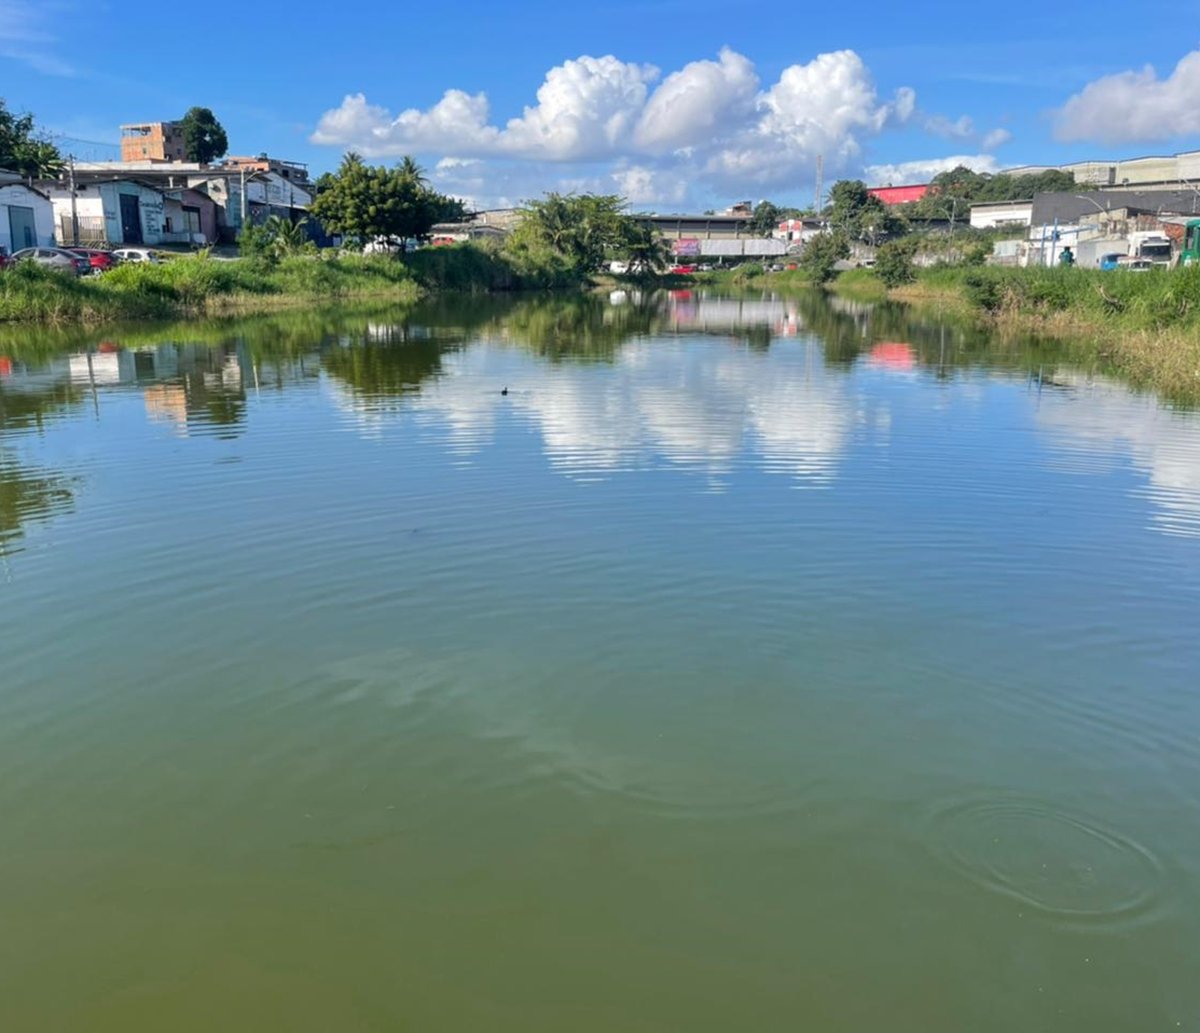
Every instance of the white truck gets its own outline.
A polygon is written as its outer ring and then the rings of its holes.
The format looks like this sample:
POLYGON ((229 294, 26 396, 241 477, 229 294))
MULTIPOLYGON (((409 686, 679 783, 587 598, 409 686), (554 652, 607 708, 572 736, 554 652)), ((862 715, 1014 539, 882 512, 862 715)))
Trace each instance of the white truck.
POLYGON ((1134 260, 1142 260, 1154 266, 1170 267, 1172 256, 1171 240, 1160 231, 1137 231, 1129 234, 1129 259, 1134 260))

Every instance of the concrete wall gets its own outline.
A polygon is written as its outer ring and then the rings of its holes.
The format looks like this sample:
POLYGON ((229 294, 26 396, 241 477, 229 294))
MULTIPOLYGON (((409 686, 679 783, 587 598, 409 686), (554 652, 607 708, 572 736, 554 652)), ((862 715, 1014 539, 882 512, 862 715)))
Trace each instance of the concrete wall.
POLYGON ((0 245, 10 254, 26 246, 26 241, 12 241, 10 229, 9 207, 32 208, 34 213, 35 246, 53 246, 55 242, 54 213, 52 204, 43 196, 19 184, 0 185, 0 245))

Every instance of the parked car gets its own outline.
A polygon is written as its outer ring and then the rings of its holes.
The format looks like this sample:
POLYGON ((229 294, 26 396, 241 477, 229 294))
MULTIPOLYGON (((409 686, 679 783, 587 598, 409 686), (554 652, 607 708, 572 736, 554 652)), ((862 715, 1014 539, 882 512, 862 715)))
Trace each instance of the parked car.
POLYGON ((31 261, 44 266, 74 275, 83 275, 90 271, 90 261, 63 249, 46 247, 22 249, 14 253, 11 259, 13 263, 24 261, 31 261))
POLYGON ((97 248, 71 247, 66 249, 75 255, 88 259, 91 271, 95 273, 102 272, 115 267, 119 261, 111 251, 97 248))
POLYGON ((134 247, 115 249, 111 252, 112 256, 120 262, 141 263, 159 264, 162 260, 157 253, 150 249, 134 247))
POLYGON ((670 268, 670 273, 674 275, 691 275, 696 271, 695 266, 679 264, 670 268))

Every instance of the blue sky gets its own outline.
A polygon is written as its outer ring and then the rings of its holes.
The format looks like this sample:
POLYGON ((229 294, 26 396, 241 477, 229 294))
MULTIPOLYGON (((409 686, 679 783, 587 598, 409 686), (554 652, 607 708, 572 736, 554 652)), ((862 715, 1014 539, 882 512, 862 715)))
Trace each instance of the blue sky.
POLYGON ((338 4, 260 0, 236 9, 117 0, 0 0, 0 93, 12 109, 30 111, 82 158, 109 157, 121 122, 179 117, 193 103, 211 107, 228 130, 232 153, 268 152, 326 170, 351 146, 382 162, 415 153, 441 187, 482 204, 504 204, 554 187, 622 192, 639 207, 666 210, 766 197, 799 204, 811 199, 816 155, 824 157, 827 180, 855 174, 876 182, 919 182, 950 159, 965 158, 979 169, 1200 148, 1200 18, 1192 39, 1178 32, 1194 4, 1092 2, 1009 9, 963 3, 743 6, 704 0, 598 0, 590 6, 543 0, 425 4, 348 0, 338 4))

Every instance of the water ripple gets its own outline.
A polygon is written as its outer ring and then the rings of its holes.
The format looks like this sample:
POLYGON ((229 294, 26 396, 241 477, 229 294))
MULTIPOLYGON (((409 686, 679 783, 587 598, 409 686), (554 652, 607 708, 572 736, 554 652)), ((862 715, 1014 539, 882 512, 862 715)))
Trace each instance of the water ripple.
POLYGON ((939 857, 986 891, 1009 898, 1059 924, 1118 930, 1155 919, 1160 908, 1164 875, 1162 863, 1147 847, 1091 818, 1030 799, 1000 796, 955 800, 932 813, 927 835, 939 857))

